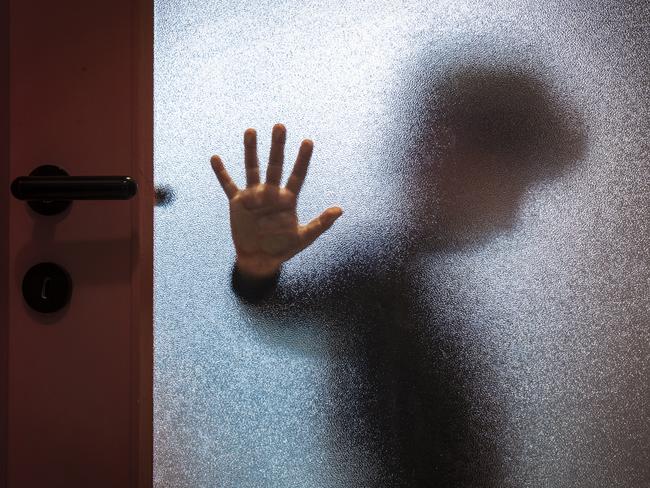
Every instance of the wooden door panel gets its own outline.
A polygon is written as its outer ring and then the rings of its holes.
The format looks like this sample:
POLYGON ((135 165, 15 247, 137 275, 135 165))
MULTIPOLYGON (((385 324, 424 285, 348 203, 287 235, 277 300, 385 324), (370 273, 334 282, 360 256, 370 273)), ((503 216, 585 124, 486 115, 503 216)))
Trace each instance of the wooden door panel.
POLYGON ((152 10, 149 1, 52 2, 48 1, 9 1, 10 27, 10 181, 42 164, 57 164, 73 175, 132 175, 139 183, 139 194, 131 201, 75 201, 67 214, 51 217, 38 216, 22 202, 11 199, 10 203, 8 366, 7 437, 8 459, 7 486, 132 486, 151 483, 150 469, 151 309, 151 218, 152 94, 151 90, 152 10), (74 283, 71 301, 67 309, 49 316, 34 312, 24 302, 21 291, 22 277, 33 264, 50 260, 68 269, 74 283))

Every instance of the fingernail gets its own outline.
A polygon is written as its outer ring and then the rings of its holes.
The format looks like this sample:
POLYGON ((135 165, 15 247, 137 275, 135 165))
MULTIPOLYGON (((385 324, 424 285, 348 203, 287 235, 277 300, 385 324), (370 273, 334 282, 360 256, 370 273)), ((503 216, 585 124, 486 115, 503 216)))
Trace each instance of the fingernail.
POLYGON ((273 136, 273 140, 277 142, 281 142, 285 139, 285 135, 283 132, 279 131, 277 132, 275 132, 273 136))

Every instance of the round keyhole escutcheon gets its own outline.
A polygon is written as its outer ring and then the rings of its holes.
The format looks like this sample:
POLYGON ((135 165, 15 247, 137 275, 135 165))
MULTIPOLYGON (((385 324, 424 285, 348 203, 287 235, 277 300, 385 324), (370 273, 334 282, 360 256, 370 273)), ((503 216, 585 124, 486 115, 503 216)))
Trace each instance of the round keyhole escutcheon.
POLYGON ((28 270, 23 279, 22 286, 23 297, 28 305, 34 310, 41 313, 54 313, 59 311, 65 307, 69 302, 72 294, 72 281, 68 272, 63 268, 55 263, 47 262, 43 262, 33 266, 28 270))

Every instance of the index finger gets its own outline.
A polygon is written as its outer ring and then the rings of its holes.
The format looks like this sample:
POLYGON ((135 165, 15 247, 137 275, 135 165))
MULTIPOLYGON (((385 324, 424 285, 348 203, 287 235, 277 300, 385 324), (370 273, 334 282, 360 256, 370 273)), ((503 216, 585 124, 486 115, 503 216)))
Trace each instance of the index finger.
POLYGON ((216 155, 213 155, 210 160, 212 168, 228 199, 232 199, 239 191, 238 187, 237 187, 226 170, 220 157, 216 155))

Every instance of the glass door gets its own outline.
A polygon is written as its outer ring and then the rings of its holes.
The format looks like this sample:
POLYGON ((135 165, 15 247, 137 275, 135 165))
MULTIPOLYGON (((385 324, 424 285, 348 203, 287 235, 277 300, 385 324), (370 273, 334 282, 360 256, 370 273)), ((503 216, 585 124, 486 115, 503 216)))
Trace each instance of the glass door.
POLYGON ((178 2, 155 0, 155 179, 160 191, 155 216, 155 296, 154 485, 158 487, 541 486, 641 486, 650 479, 650 397, 649 268, 647 112, 648 9, 643 2, 575 2, 363 1, 178 2), (275 123, 287 126, 284 183, 303 139, 314 140, 313 156, 298 202, 298 218, 304 224, 328 207, 340 206, 345 212, 316 242, 284 264, 275 290, 261 303, 244 301, 231 286, 235 253, 231 237, 228 201, 210 168, 210 157, 218 153, 236 184, 245 187, 243 132, 250 127, 257 129, 260 166, 263 178, 275 123))

